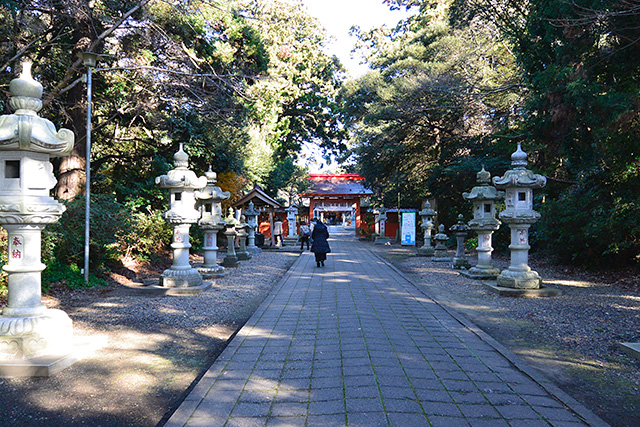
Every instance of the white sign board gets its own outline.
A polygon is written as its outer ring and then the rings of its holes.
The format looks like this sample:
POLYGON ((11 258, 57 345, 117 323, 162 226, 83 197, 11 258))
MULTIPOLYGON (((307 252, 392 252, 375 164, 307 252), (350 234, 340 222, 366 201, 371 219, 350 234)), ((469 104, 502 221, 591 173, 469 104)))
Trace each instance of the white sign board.
POLYGON ((401 245, 415 245, 416 241, 416 212, 406 212, 402 213, 401 234, 401 245))

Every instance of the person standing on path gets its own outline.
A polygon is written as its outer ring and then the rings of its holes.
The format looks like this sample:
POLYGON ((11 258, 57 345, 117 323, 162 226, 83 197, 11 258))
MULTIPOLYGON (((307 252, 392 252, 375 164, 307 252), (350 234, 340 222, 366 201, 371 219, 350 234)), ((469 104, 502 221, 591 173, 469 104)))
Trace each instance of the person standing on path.
POLYGON ((324 262, 326 259, 326 254, 331 252, 330 247, 327 240, 329 236, 328 230, 325 224, 320 221, 316 221, 311 235, 312 243, 310 251, 315 253, 315 257, 317 265, 317 267, 324 266, 324 262))
POLYGON ((284 246, 283 235, 282 237, 283 229, 283 224, 281 219, 279 218, 278 217, 274 223, 273 230, 274 240, 277 247, 278 245, 278 240, 282 246, 284 246))
POLYGON ((305 221, 303 221, 300 226, 300 234, 301 250, 302 252, 305 242, 306 244, 307 248, 309 251, 310 247, 309 239, 311 235, 311 231, 309 227, 305 221))

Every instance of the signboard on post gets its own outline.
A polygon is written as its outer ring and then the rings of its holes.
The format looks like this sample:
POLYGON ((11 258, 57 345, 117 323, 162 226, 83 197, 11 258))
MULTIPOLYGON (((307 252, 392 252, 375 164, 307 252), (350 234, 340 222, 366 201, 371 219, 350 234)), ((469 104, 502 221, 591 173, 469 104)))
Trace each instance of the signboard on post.
POLYGON ((406 212, 402 213, 401 234, 401 245, 415 245, 416 241, 416 212, 406 212))

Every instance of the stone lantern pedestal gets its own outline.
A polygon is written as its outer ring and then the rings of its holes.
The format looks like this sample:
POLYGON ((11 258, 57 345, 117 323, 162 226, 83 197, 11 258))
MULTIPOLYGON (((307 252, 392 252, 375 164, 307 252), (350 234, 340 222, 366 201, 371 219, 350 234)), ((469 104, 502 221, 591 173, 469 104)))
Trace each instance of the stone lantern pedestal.
POLYGON ((452 261, 452 265, 454 269, 468 269, 470 265, 465 255, 465 239, 470 229, 464 222, 464 218, 463 215, 458 215, 458 223, 449 228, 456 236, 456 240, 457 244, 456 253, 452 261))
POLYGON ((417 256, 425 256, 429 257, 434 255, 435 250, 431 243, 431 231, 433 228, 433 220, 436 214, 436 213, 431 207, 430 203, 427 201, 423 210, 418 213, 422 218, 422 223, 421 227, 424 231, 424 242, 423 246, 417 249, 417 256))
POLYGON ((465 272, 460 273, 465 276, 476 279, 496 279, 500 272, 500 270, 494 267, 491 262, 492 246, 492 233, 500 228, 501 222, 495 218, 495 201, 504 199, 504 192, 498 190, 494 187, 488 184, 491 182, 491 175, 483 168, 477 175, 477 182, 481 185, 476 186, 468 193, 463 193, 464 198, 473 202, 473 213, 474 217, 467 225, 478 234, 478 241, 477 252, 478 260, 476 265, 465 272))
POLYGON ((255 245, 255 233, 258 226, 257 220, 259 213, 255 208, 252 200, 248 205, 248 209, 244 210, 244 214, 247 219, 248 229, 248 240, 247 251, 252 254, 262 253, 262 249, 255 245))
POLYGON ((292 205, 286 209, 287 215, 288 229, 288 233, 287 240, 294 241, 298 241, 297 226, 297 220, 298 208, 294 205, 292 205))
POLYGON ((225 227, 224 234, 227 239, 227 253, 223 260, 222 265, 226 267, 239 267, 239 260, 237 254, 235 250, 235 239, 237 236, 237 226, 239 226, 239 221, 237 221, 233 215, 233 208, 229 208, 229 214, 225 221, 226 222, 225 227))
POLYGON ((2 268, 8 275, 8 301, 0 316, 0 376, 49 376, 69 366, 80 358, 74 345, 72 321, 63 310, 49 309, 41 302, 41 274, 45 267, 41 260, 41 233, 46 225, 57 222, 66 208, 48 195, 56 183, 50 158, 69 155, 74 145, 74 134, 68 129, 56 130, 52 122, 36 115, 42 107, 42 86, 31 77, 31 63, 24 63, 21 76, 11 81, 9 89, 11 95, 10 106, 15 110, 14 114, 0 116, 0 225, 7 231, 8 249, 7 263, 2 268))
POLYGON ((230 192, 223 192, 219 187, 215 185, 217 177, 210 167, 205 176, 207 179, 207 184, 203 190, 194 192, 200 214, 200 218, 198 222, 199 227, 203 230, 204 237, 203 248, 203 253, 204 263, 196 268, 205 278, 216 277, 223 277, 226 273, 225 268, 217 263, 217 235, 219 231, 224 230, 225 223, 222 218, 221 201, 230 198, 230 192))
POLYGON ((448 241, 448 237, 445 233, 445 226, 441 223, 439 227, 439 232, 433 237, 436 243, 434 255, 431 261, 438 262, 450 262, 453 260, 447 255, 447 251, 446 242, 448 241))
POLYGON ((166 174, 156 178, 156 184, 163 188, 170 189, 170 208, 164 215, 165 220, 173 227, 173 239, 171 245, 173 252, 173 262, 171 267, 163 272, 160 279, 161 288, 178 289, 174 294, 181 294, 198 293, 211 286, 211 282, 204 282, 202 277, 198 270, 192 267, 189 261, 190 247, 189 232, 191 225, 197 222, 201 215, 195 208, 195 191, 204 188, 207 184, 207 177, 197 177, 194 172, 188 169, 188 156, 184 151, 181 143, 179 150, 174 156, 174 165, 177 167, 166 174))
POLYGON ((519 290, 540 290, 542 281, 539 275, 528 266, 529 236, 529 228, 540 219, 540 214, 533 210, 533 189, 542 188, 546 183, 546 178, 527 169, 527 154, 522 151, 520 142, 516 151, 511 157, 513 169, 507 170, 503 177, 493 177, 493 184, 500 189, 505 189, 505 199, 506 209, 498 215, 502 221, 508 224, 511 230, 511 243, 509 247, 511 251, 511 259, 509 268, 502 271, 497 278, 497 288, 509 288, 519 290))

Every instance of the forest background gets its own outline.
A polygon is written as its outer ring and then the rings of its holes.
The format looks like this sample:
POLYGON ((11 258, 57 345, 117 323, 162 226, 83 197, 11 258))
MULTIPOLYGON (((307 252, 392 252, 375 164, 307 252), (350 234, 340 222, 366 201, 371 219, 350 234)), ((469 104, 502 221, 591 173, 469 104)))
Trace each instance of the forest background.
POLYGON ((45 87, 43 116, 77 134, 73 155, 58 160, 56 196, 65 200, 69 208, 59 223, 46 229, 44 258, 55 269, 78 269, 83 257, 86 102, 85 70, 77 53, 87 51, 103 54, 93 75, 92 162, 92 272, 127 258, 145 259, 166 249, 171 234, 160 215, 166 208, 165 194, 154 185, 154 178, 171 169, 178 143, 184 143, 193 169, 200 175, 211 165, 218 174, 219 185, 232 193, 232 200, 256 183, 276 197, 278 188, 294 193, 304 186, 306 170, 295 163, 305 143, 315 143, 344 162, 345 171, 361 173, 375 192, 375 204, 419 208, 424 199, 436 198, 441 222, 450 226, 460 212, 469 218, 470 208, 460 195, 475 185, 476 174, 483 165, 495 176, 510 168, 510 156, 519 141, 529 156, 529 168, 548 177, 548 185, 537 194, 536 207, 543 214, 531 237, 533 246, 559 261, 597 268, 638 264, 640 251, 640 0, 384 0, 390 9, 407 9, 414 13, 395 28, 353 29, 371 71, 358 79, 348 79, 338 59, 325 53, 326 35, 320 25, 297 0, 137 0, 0 0, 0 60, 1 114, 8 114, 8 85, 25 59, 33 60, 35 76, 45 87))

